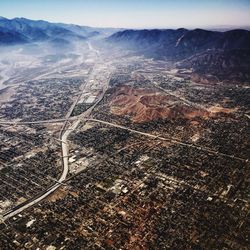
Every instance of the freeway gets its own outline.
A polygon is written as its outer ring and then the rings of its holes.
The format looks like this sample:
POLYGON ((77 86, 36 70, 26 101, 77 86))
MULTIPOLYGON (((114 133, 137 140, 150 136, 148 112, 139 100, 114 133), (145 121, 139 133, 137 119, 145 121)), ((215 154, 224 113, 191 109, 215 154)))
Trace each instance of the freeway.
MULTIPOLYGON (((30 199, 23 203, 11 209, 2 215, 1 220, 5 220, 14 216, 20 213, 24 210, 36 204, 44 199, 51 194, 61 186, 65 180, 67 176, 69 170, 68 161, 68 146, 67 139, 70 134, 75 130, 81 121, 86 120, 91 114, 93 110, 102 100, 109 86, 110 76, 108 77, 104 83, 104 85, 101 93, 97 100, 90 108, 80 115, 74 118, 72 123, 69 128, 67 128, 68 122, 72 120, 70 117, 76 105, 80 99, 81 95, 80 94, 70 108, 64 119, 60 119, 64 121, 64 123, 60 131, 58 140, 61 142, 61 157, 62 161, 63 171, 59 179, 55 181, 56 183, 43 192, 30 199)), ((87 84, 85 82, 82 92, 84 91, 87 84)), ((49 120, 49 122, 55 122, 55 120, 49 120)), ((98 52, 95 54, 99 56, 98 52)), ((89 80, 92 78, 89 76, 89 80)), ((91 82, 90 85, 91 87, 91 82)), ((29 124, 31 123, 26 123, 29 124)))
POLYGON ((182 146, 194 148, 199 150, 204 151, 211 154, 217 155, 223 157, 231 158, 232 159, 241 161, 246 162, 247 162, 250 160, 227 154, 219 152, 209 148, 181 141, 176 139, 170 138, 166 138, 161 136, 155 135, 148 133, 143 132, 136 130, 120 125, 104 121, 92 118, 87 120, 100 123, 111 126, 123 129, 133 133, 136 133, 145 136, 150 137, 154 139, 160 139, 158 140, 168 141, 172 143, 182 145, 182 146))
MULTIPOLYGON (((64 132, 65 129, 69 120, 69 118, 73 111, 76 104, 79 99, 79 96, 76 101, 73 103, 65 117, 65 119, 60 119, 65 121, 60 132, 58 141, 59 140, 61 143, 61 149, 62 161, 63 171, 59 179, 55 181, 57 183, 48 188, 48 190, 47 190, 18 206, 17 206, 3 214, 3 220, 5 220, 14 216, 18 214, 24 210, 34 205, 42 200, 52 193, 62 185, 62 183, 66 178, 69 170, 68 163, 68 153, 68 149, 67 138, 69 135, 73 130, 67 130, 64 132)), ((70 128, 73 129, 79 124, 75 122, 70 128)), ((50 122, 52 121, 54 120, 50 120, 50 122)))
POLYGON ((78 120, 73 123, 70 127, 70 129, 65 129, 69 120, 73 120, 69 117, 71 116, 74 109, 80 98, 82 94, 77 97, 77 98, 71 106, 64 119, 56 119, 40 121, 28 122, 0 122, 0 124, 4 124, 9 125, 7 124, 18 125, 16 124, 23 125, 30 124, 49 123, 53 123, 64 122, 64 123, 60 131, 58 140, 61 142, 61 151, 63 171, 59 179, 54 181, 56 182, 56 183, 43 192, 27 201, 17 206, 3 214, 3 220, 5 220, 12 217, 26 209, 34 205, 42 200, 52 193, 62 185, 64 185, 62 183, 66 178, 69 170, 68 161, 68 148, 67 139, 70 133, 78 126, 79 122, 78 120))

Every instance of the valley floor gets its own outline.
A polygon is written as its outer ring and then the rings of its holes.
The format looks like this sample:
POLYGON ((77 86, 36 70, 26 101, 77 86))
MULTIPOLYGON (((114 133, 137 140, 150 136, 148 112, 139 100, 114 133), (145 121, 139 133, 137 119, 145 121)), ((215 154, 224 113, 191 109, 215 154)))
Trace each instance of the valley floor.
POLYGON ((38 67, 14 74, 8 69, 7 91, 13 90, 10 95, 0 91, 0 95, 8 98, 0 101, 0 212, 1 216, 0 233, 0 249, 178 249, 248 249, 249 179, 250 132, 249 128, 250 84, 218 83, 197 83, 187 76, 188 70, 183 75, 169 62, 155 61, 116 49, 110 51, 100 48, 94 43, 88 42, 84 47, 84 53, 80 54, 78 49, 74 57, 60 59, 56 58, 56 63, 46 66, 41 70, 41 64, 36 61, 38 67), (31 78, 27 79, 32 70, 31 78))

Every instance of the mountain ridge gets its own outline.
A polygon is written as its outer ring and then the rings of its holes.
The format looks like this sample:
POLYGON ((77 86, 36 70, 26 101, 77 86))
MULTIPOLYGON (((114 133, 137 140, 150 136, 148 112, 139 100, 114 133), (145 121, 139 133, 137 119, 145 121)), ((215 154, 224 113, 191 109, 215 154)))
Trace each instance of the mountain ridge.
POLYGON ((121 45, 131 49, 144 50, 142 51, 148 50, 151 56, 154 52, 156 57, 166 57, 172 59, 183 59, 196 53, 199 53, 209 49, 250 49, 250 31, 240 29, 223 32, 199 29, 189 30, 181 28, 176 30, 172 29, 150 30, 147 29, 143 30, 126 30, 117 32, 107 38, 107 41, 117 45, 121 44, 121 45))
POLYGON ((98 28, 86 26, 72 24, 58 23, 50 22, 43 20, 33 20, 22 17, 18 17, 10 19, 0 16, 0 32, 2 32, 0 39, 0 44, 4 45, 13 44, 26 43, 40 41, 45 41, 57 39, 71 40, 74 39, 87 39, 91 37, 102 35, 103 36, 107 36, 122 29, 108 28, 98 28), (10 36, 8 41, 4 40, 7 35, 10 36), (10 39, 13 42, 8 43, 10 39))
MULTIPOLYGON (((29 42, 44 41, 57 38, 70 39, 86 39, 86 37, 78 34, 72 31, 46 21, 40 20, 35 21, 24 18, 12 18, 14 19, 0 18, 0 31, 6 34, 12 34, 11 40, 13 44, 23 42, 27 43, 29 42), (22 41, 18 38, 22 36, 24 38, 22 41)), ((0 42, 4 44, 9 44, 5 41, 3 36, 0 37, 0 42)))

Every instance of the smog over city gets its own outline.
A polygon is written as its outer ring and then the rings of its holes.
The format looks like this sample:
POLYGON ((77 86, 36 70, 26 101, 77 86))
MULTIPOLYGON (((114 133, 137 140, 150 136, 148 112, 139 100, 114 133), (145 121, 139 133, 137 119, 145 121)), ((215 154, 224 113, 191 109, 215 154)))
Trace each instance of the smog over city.
POLYGON ((32 0, 0 0, 0 250, 133 250, 240 249, 250 249, 249 235, 250 159, 250 2, 246 0, 123 0, 32 0))

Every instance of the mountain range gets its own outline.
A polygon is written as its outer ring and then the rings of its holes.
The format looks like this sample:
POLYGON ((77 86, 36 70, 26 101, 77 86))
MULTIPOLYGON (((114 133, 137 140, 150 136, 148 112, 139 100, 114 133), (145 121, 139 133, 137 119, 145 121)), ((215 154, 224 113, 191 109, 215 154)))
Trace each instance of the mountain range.
POLYGON ((125 47, 137 54, 140 54, 152 58, 171 61, 179 68, 191 69, 197 75, 207 76, 214 75, 218 81, 225 80, 246 81, 250 82, 250 31, 240 29, 223 32, 211 31, 200 29, 189 30, 181 28, 176 30, 169 29, 163 30, 126 30, 117 32, 107 38, 108 42, 118 46, 125 47))
POLYGON ((75 39, 79 40, 83 40, 87 38, 95 36, 100 34, 99 31, 91 27, 75 25, 71 24, 53 23, 41 20, 35 21, 24 18, 20 18, 8 19, 0 16, 0 44, 10 45, 13 44, 25 43, 41 41, 58 41, 65 42, 70 41, 75 39))
POLYGON ((175 30, 170 29, 164 30, 126 30, 118 32, 110 36, 107 40, 112 43, 119 44, 128 48, 140 51, 145 54, 148 54, 157 58, 165 58, 177 60, 183 59, 198 53, 210 50, 221 50, 244 49, 250 49, 250 31, 244 30, 233 30, 225 32, 211 31, 199 29, 189 30, 183 28, 175 30))
POLYGON ((184 28, 176 29, 165 29, 137 30, 119 29, 95 28, 71 24, 53 23, 41 20, 36 21, 23 18, 8 19, 0 16, 0 45, 11 45, 44 41, 48 41, 57 44, 64 45, 76 40, 81 41, 97 36, 101 38, 101 43, 128 49, 133 53, 156 59, 167 60, 175 63, 177 68, 192 69, 194 73, 205 75, 215 75, 220 80, 230 79, 228 80, 250 81, 250 31, 241 29, 232 30, 223 32, 200 29, 189 30, 184 28))

